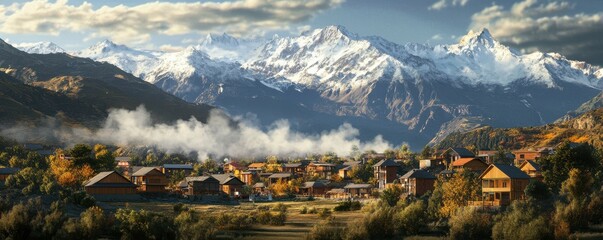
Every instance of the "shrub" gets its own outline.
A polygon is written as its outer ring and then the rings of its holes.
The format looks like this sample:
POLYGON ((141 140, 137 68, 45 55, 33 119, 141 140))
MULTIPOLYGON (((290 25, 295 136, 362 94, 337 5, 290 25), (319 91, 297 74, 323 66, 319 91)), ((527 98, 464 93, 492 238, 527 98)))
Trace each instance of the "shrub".
POLYGON ((214 239, 217 230, 215 226, 215 221, 209 218, 200 218, 196 215, 194 211, 189 210, 187 211, 182 211, 174 220, 175 223, 178 229, 178 235, 179 239, 214 239))
POLYGON ((181 203, 178 203, 174 205, 173 208, 174 213, 181 213, 183 211, 188 211, 189 209, 189 208, 185 206, 185 205, 181 203))
POLYGON ((492 220, 490 215, 488 214, 481 213, 474 209, 470 208, 460 208, 450 219, 449 223, 450 227, 449 235, 450 239, 486 239, 491 237, 491 231, 492 227, 491 224, 492 220))
POLYGON ((176 234, 176 227, 172 219, 162 214, 151 212, 144 210, 137 211, 126 209, 119 209, 115 215, 116 219, 119 221, 121 237, 123 239, 174 239, 176 234))
POLYGON ((337 211, 350 211, 359 210, 362 208, 362 204, 358 201, 350 201, 352 200, 348 201, 341 202, 332 210, 337 211))
POLYGON ((393 220, 399 235, 414 235, 418 234, 421 229, 427 226, 428 217, 425 213, 427 208, 423 201, 416 201, 394 215, 393 220))
POLYGON ((323 220, 314 225, 306 237, 306 239, 311 240, 309 239, 316 240, 339 240, 343 238, 344 232, 342 228, 341 228, 335 223, 334 218, 329 218, 324 220, 323 220))
POLYGON ((306 214, 308 212, 308 208, 305 206, 304 205, 300 211, 300 214, 306 214))
POLYGON ((275 211, 286 212, 287 208, 288 208, 285 204, 281 203, 279 203, 277 204, 271 209, 275 211))
POLYGON ((549 239, 553 238, 549 225, 545 216, 540 216, 532 205, 520 202, 516 202, 505 212, 501 215, 500 220, 496 221, 492 229, 492 239, 533 239, 535 240, 540 239, 549 239))
POLYGON ((275 214, 273 214, 269 211, 259 210, 255 212, 254 217, 256 222, 261 224, 278 225, 284 225, 286 220, 286 212, 279 212, 275 214))
POLYGON ((331 216, 332 213, 331 212, 328 208, 323 208, 318 214, 319 217, 325 219, 331 216))
POLYGON ((308 213, 311 214, 317 214, 318 212, 316 208, 314 207, 313 207, 309 209, 308 213))
POLYGON ((381 201, 386 203, 390 206, 395 206, 400 199, 400 197, 402 193, 402 189, 399 185, 394 185, 387 188, 381 193, 380 197, 381 201))

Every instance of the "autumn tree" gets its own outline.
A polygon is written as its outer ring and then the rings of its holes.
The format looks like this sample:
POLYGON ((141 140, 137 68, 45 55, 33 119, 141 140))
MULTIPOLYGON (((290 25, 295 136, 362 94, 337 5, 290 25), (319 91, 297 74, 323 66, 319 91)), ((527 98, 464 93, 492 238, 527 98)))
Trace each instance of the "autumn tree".
POLYGON ((432 157, 434 153, 434 149, 432 148, 428 145, 426 145, 422 150, 420 155, 422 159, 428 159, 432 157))
POLYGON ((96 144, 94 147, 94 155, 95 159, 94 163, 91 167, 95 169, 100 172, 101 171, 105 171, 114 169, 115 165, 115 157, 114 157, 112 152, 108 150, 106 146, 100 144, 96 144))
POLYGON ((457 209, 467 205, 468 201, 478 199, 481 193, 481 188, 480 181, 477 174, 473 172, 465 170, 458 171, 449 179, 445 182, 442 183, 442 207, 440 210, 440 214, 445 217, 452 216, 457 209))
POLYGON ((276 172, 280 171, 281 167, 281 165, 282 164, 278 163, 278 157, 273 155, 272 156, 268 156, 266 159, 266 171, 269 172, 276 172))

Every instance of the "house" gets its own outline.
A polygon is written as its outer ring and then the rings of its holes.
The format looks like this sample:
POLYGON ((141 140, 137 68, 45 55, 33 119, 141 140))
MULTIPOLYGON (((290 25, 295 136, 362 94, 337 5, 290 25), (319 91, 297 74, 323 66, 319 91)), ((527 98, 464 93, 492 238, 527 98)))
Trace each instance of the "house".
POLYGON ((16 173, 20 171, 20 169, 18 168, 0 168, 0 184, 4 184, 4 183, 8 177, 9 176, 16 173))
POLYGON ((269 184, 274 184, 280 182, 278 181, 286 182, 290 180, 292 176, 291 173, 274 173, 269 176, 268 175, 269 184))
POLYGON ((160 171, 154 167, 144 167, 139 170, 135 172, 131 175, 131 181, 138 186, 138 191, 143 192, 165 192, 168 184, 168 180, 166 176, 160 171))
POLYGON ((308 161, 301 161, 297 163, 286 163, 282 165, 282 169, 281 172, 290 173, 297 176, 302 176, 305 174, 306 168, 308 165, 309 164, 308 161))
POLYGON ((257 174, 253 172, 250 171, 240 172, 240 180, 244 182, 247 185, 252 186, 255 181, 257 174))
POLYGON ((167 178, 170 178, 173 173, 179 171, 183 172, 185 176, 189 176, 193 170, 193 165, 191 164, 164 164, 162 168, 162 172, 166 175, 167 178))
POLYGON ((232 173, 236 175, 238 175, 247 168, 244 167, 244 166, 236 162, 231 162, 233 161, 226 163, 223 166, 223 172, 226 173, 232 173))
POLYGON ((245 183, 238 178, 233 175, 229 174, 212 174, 211 176, 219 181, 220 187, 222 192, 232 197, 239 197, 241 194, 243 186, 245 183))
POLYGON ((481 172, 485 170, 488 166, 488 165, 479 158, 472 157, 470 158, 461 158, 451 163, 451 168, 452 170, 465 169, 476 172, 481 172))
POLYGON ((259 183, 256 183, 252 186, 254 193, 264 193, 266 189, 266 187, 265 183, 261 182, 257 182, 259 183))
POLYGON ((130 170, 130 161, 131 161, 130 157, 115 157, 115 162, 118 168, 122 169, 125 173, 126 170, 127 172, 129 168, 130 170))
POLYGON ((464 158, 472 158, 476 157, 474 153, 465 148, 450 148, 444 152, 442 156, 442 157, 445 161, 447 165, 459 159, 464 158))
POLYGON ((412 195, 417 196, 423 196, 426 192, 434 190, 434 185, 436 178, 433 174, 424 170, 418 169, 413 169, 405 174, 399 179, 405 192, 412 195))
POLYGON ((195 177, 186 177, 184 181, 188 184, 187 185, 186 194, 191 195, 216 195, 221 192, 220 187, 220 181, 211 176, 197 176, 195 177))
POLYGON ((524 162, 528 160, 532 160, 534 161, 546 156, 553 154, 553 148, 547 147, 544 147, 536 149, 531 148, 527 149, 522 149, 514 151, 512 152, 515 156, 515 160, 514 162, 516 166, 520 166, 524 162))
POLYGON ((137 191, 136 190, 138 186, 134 184, 128 179, 115 171, 107 171, 105 172, 101 172, 95 176, 84 183, 84 188, 87 193, 93 196, 98 200, 104 200, 108 201, 115 200, 122 200, 127 197, 126 195, 136 195, 137 191))
POLYGON ((247 171, 260 173, 265 171, 265 165, 267 164, 260 162, 255 162, 257 163, 252 163, 247 167, 247 171))
POLYGON ((533 179, 536 180, 541 181, 545 180, 541 172, 541 166, 534 161, 532 160, 527 160, 522 163, 519 167, 519 169, 528 175, 533 179))
POLYGON ((514 166, 502 164, 491 164, 479 177, 482 181, 483 205, 498 206, 504 206, 509 205, 512 201, 525 199, 524 191, 530 180, 530 176, 523 172, 518 168, 514 166))
POLYGON ((346 192, 344 188, 335 188, 326 192, 326 194, 327 198, 334 199, 342 199, 347 198, 348 194, 346 192))
POLYGON ((349 179, 350 177, 349 175, 351 170, 356 167, 358 167, 362 165, 363 164, 362 161, 346 161, 348 162, 344 162, 342 168, 341 167, 338 171, 338 175, 343 179, 349 179))
POLYGON ((344 188, 345 193, 351 197, 369 198, 370 197, 372 192, 372 188, 373 188, 371 184, 361 184, 351 183, 347 185, 344 188))
POLYGON ((386 159, 388 160, 382 160, 377 163, 373 165, 374 172, 374 176, 378 181, 378 187, 379 189, 383 189, 389 184, 393 183, 397 178, 397 170, 399 166, 395 161, 391 159, 386 159))
POLYGON ((307 166, 306 171, 309 177, 310 176, 318 176, 319 178, 326 179, 330 179, 331 175, 333 174, 335 170, 335 166, 334 164, 326 163, 322 163, 312 162, 307 166))
POLYGON ((303 195, 313 196, 318 195, 324 195, 327 191, 327 185, 320 181, 313 181, 311 182, 304 182, 300 188, 300 193, 303 195))

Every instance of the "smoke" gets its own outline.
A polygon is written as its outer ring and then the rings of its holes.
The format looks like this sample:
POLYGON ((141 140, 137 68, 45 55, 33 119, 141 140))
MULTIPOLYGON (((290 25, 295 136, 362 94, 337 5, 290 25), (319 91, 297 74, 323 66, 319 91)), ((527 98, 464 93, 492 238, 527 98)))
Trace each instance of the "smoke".
POLYGON ((369 142, 362 142, 358 139, 359 131, 346 123, 342 124, 339 128, 317 134, 305 134, 291 130, 289 123, 285 120, 275 121, 267 130, 263 130, 251 121, 239 119, 238 127, 232 127, 229 120, 222 115, 212 112, 206 124, 192 118, 188 120, 180 120, 172 124, 153 124, 149 113, 142 105, 135 110, 115 109, 110 110, 107 118, 102 128, 94 131, 83 128, 65 127, 54 121, 50 121, 46 126, 33 129, 23 126, 9 129, 2 131, 2 135, 9 136, 21 141, 35 137, 49 139, 63 143, 76 143, 87 142, 121 146, 126 145, 141 146, 139 145, 151 146, 169 152, 191 153, 196 152, 201 159, 209 155, 220 156, 259 157, 269 155, 289 156, 293 155, 300 156, 310 153, 320 153, 333 152, 341 156, 349 154, 354 145, 362 151, 367 150, 381 151, 393 147, 379 135, 369 142))

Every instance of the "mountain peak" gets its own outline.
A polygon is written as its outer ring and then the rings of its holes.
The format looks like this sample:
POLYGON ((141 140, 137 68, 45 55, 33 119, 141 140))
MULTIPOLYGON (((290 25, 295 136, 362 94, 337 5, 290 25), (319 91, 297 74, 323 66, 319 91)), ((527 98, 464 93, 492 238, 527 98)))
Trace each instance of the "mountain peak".
POLYGON ((66 52, 65 50, 56 44, 52 42, 38 42, 34 43, 24 43, 16 44, 13 46, 19 49, 28 53, 42 54, 59 53, 66 52))
POLYGON ((203 39, 202 45, 214 45, 218 44, 225 45, 233 45, 235 46, 239 44, 239 43, 238 39, 226 33, 219 34, 215 34, 212 33, 208 34, 204 40, 203 39))
POLYGON ((488 29, 484 28, 480 31, 476 32, 472 30, 469 31, 468 34, 462 37, 459 43, 459 45, 468 45, 477 43, 481 43, 485 44, 492 45, 495 41, 488 29))

